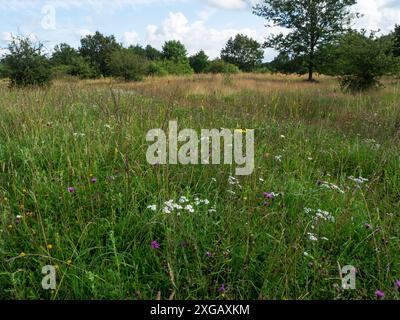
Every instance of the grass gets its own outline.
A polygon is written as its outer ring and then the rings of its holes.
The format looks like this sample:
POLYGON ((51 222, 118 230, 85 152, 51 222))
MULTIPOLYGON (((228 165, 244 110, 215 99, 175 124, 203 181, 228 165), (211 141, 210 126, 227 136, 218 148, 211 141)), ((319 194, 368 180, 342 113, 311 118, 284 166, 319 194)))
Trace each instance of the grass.
POLYGON ((334 79, 321 77, 318 84, 309 84, 296 77, 242 74, 235 76, 210 76, 170 77, 129 84, 107 80, 87 81, 59 80, 49 89, 9 90, 4 82, 0 87, 0 299, 355 299, 374 299, 377 288, 385 291, 385 299, 400 299, 394 282, 400 278, 400 211, 399 137, 400 133, 399 84, 387 78, 385 89, 355 96, 342 94, 334 79), (238 177, 238 183, 232 183, 233 166, 151 166, 146 163, 147 130, 166 126, 171 119, 178 120, 180 128, 255 128, 255 172, 249 177, 238 177), (357 290, 341 290, 340 268, 350 264, 357 268, 357 290), (177 202, 182 196, 186 196, 196 211, 166 214, 159 209, 170 199, 177 202), (41 268, 51 264, 57 269, 57 286, 55 290, 43 290, 41 268), (315 218, 318 209, 329 212, 334 221, 315 218), (266 206, 263 192, 274 192, 280 194, 266 206), (209 204, 194 205, 196 198, 207 199, 209 204), (352 181, 351 176, 369 179, 363 183, 352 181), (150 249, 152 240, 160 244, 160 250, 150 249), (311 241, 309 233, 315 234, 319 241, 311 241), (75 193, 68 193, 67 187, 77 188, 75 193), (224 293, 217 291, 223 283, 226 289, 224 293), (147 206, 157 204, 155 213, 147 206))

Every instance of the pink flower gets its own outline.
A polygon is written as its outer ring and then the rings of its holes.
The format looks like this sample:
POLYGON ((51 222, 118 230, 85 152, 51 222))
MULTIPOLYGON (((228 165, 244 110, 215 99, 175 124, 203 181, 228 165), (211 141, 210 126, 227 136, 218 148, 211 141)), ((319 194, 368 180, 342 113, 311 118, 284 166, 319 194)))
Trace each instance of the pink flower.
POLYGON ((398 280, 395 282, 397 289, 399 289, 400 291, 400 280, 398 280))
POLYGON ((70 193, 75 193, 76 191, 77 190, 73 187, 68 187, 67 191, 70 193))
POLYGON ((151 242, 151 247, 153 250, 157 250, 160 249, 160 244, 156 241, 155 240, 151 242))
POLYGON ((379 290, 378 289, 375 293, 376 298, 379 299, 383 299, 385 297, 385 293, 383 291, 379 290))

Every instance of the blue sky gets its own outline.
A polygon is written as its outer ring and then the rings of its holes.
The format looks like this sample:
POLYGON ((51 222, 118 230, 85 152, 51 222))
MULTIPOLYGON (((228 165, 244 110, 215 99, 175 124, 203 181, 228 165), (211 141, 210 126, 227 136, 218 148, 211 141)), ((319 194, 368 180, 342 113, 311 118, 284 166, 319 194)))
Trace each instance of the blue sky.
MULTIPOLYGON (((1 9, 0 14, 0 46, 5 47, 12 34, 24 34, 44 42, 49 51, 58 43, 66 42, 78 48, 80 38, 97 30, 107 34, 114 34, 118 40, 126 45, 135 44, 151 44, 159 49, 166 40, 176 39, 183 42, 191 54, 203 48, 212 57, 217 57, 228 39, 238 33, 245 33, 261 42, 269 33, 280 32, 279 28, 265 28, 265 20, 252 14, 251 6, 258 0, 117 0, 111 1, 97 0, 0 0, 1 9)), ((357 23, 357 27, 372 30, 382 29, 383 34, 393 29, 395 23, 400 24, 400 0, 359 0, 355 10, 363 14, 363 18, 357 23)), ((266 60, 271 60, 276 54, 274 50, 268 49, 265 54, 266 60)))

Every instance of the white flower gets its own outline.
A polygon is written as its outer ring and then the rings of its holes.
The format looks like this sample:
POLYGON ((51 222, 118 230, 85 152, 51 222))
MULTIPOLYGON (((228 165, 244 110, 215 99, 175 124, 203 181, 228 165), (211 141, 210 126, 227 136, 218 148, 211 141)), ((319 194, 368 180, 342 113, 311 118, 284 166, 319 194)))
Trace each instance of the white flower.
POLYGON ((185 208, 185 210, 189 211, 190 213, 194 213, 195 211, 192 205, 187 205, 185 208))
POLYGON ((212 208, 207 211, 210 213, 215 213, 216 211, 216 209, 214 208, 212 208))
POLYGON ((282 155, 277 155, 276 157, 275 155, 275 160, 280 161, 278 162, 282 162, 282 155))
POLYGON ((232 195, 236 195, 236 193, 235 192, 231 190, 228 190, 226 191, 232 195))
POLYGON ((259 178, 260 183, 261 182, 265 182, 265 181, 263 178, 259 178))
POLYGON ((146 208, 151 210, 153 211, 156 211, 157 210, 157 206, 155 205, 150 205, 146 208))
POLYGON ((310 241, 318 241, 318 239, 315 234, 311 233, 308 233, 308 237, 310 241))
POLYGON ((105 124, 104 127, 108 129, 111 129, 112 128, 111 125, 107 124, 105 124))
POLYGON ((369 181, 369 180, 360 176, 359 178, 354 178, 353 176, 349 176, 351 177, 347 177, 351 180, 357 183, 358 184, 362 184, 369 181))
POLYGON ((181 196, 179 200, 180 203, 186 203, 190 201, 185 197, 185 196, 181 196))

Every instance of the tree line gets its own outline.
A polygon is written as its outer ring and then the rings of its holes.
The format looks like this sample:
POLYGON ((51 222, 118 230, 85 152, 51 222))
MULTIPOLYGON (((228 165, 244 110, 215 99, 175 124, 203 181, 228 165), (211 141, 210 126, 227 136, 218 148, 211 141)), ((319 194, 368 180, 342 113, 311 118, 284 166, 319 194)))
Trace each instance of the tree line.
POLYGON ((242 33, 230 38, 222 50, 219 58, 211 60, 203 50, 189 57, 186 47, 178 40, 165 41, 161 51, 149 45, 144 47, 139 45, 125 47, 111 35, 107 36, 98 31, 81 39, 80 47, 76 49, 65 43, 58 44, 50 56, 45 54, 43 44, 33 42, 26 37, 16 37, 9 43, 7 53, 0 63, 0 76, 9 77, 11 86, 47 85, 53 77, 74 76, 84 79, 92 79, 102 77, 117 77, 129 81, 139 81, 148 76, 185 75, 196 73, 232 73, 245 72, 278 73, 308 75, 308 81, 314 81, 314 73, 336 76, 344 90, 355 92, 380 86, 380 78, 385 75, 399 75, 400 66, 400 26, 396 25, 393 31, 386 35, 378 36, 376 32, 356 31, 351 27, 360 15, 350 10, 357 0, 264 0, 253 8, 254 14, 264 18, 274 26, 285 28, 289 32, 271 35, 263 45, 242 33), (263 62, 266 47, 275 48, 280 54, 271 62, 263 62))

